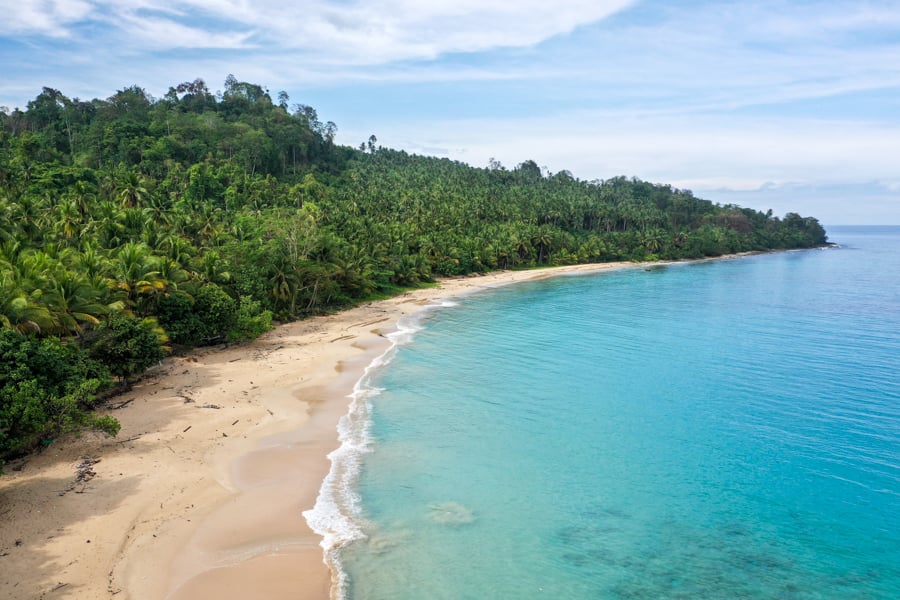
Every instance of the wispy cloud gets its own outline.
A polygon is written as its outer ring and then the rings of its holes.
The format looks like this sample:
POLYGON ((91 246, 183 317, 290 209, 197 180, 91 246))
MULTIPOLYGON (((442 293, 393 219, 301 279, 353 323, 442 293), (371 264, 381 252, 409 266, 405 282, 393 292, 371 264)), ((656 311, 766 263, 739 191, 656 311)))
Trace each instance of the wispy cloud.
POLYGON ((170 49, 200 48, 205 49, 241 49, 251 46, 249 40, 253 34, 252 32, 227 31, 217 32, 199 27, 181 23, 159 16, 142 16, 128 13, 118 15, 113 19, 117 28, 134 43, 145 48, 170 49))
POLYGON ((0 21, 0 34, 29 34, 44 35, 52 37, 68 37, 71 33, 69 26, 90 17, 95 8, 90 2, 83 0, 23 0, 4 3, 3 10, 3 17, 0 21))
POLYGON ((125 34, 132 45, 155 50, 184 47, 242 48, 251 35, 268 48, 299 50, 314 54, 322 61, 355 64, 375 64, 389 61, 434 58, 448 52, 472 52, 501 47, 528 46, 605 17, 631 4, 632 0, 565 0, 554 3, 532 0, 510 3, 487 3, 471 0, 433 0, 426 3, 407 0, 381 0, 340 3, 317 1, 295 4, 272 0, 188 0, 166 3, 150 0, 27 0, 9 5, 0 32, 9 35, 42 35, 77 38, 83 25, 101 22, 114 34, 125 34))

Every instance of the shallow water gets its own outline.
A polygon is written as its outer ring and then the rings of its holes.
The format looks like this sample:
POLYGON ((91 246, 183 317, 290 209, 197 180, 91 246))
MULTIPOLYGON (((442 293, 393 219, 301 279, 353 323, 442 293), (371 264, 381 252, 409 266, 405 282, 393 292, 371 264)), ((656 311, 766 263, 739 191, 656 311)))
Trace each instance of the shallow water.
POLYGON ((622 270, 590 276, 568 276, 521 284, 466 298, 456 305, 427 313, 420 323, 408 323, 403 344, 361 383, 354 421, 346 421, 343 462, 351 476, 331 484, 345 518, 345 539, 360 538, 334 554, 346 576, 343 595, 354 600, 442 598, 894 598, 900 596, 900 259, 900 228, 831 228, 830 236, 841 248, 762 255, 732 260, 622 270))

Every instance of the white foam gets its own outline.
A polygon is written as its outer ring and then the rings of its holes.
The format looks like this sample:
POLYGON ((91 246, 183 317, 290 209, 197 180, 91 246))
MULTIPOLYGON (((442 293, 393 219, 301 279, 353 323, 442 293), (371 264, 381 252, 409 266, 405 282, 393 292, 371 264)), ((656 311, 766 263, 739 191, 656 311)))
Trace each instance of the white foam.
MULTIPOLYGON (((340 446, 328 455, 332 465, 321 487, 314 507, 302 513, 311 529, 323 538, 320 544, 325 552, 325 561, 335 575, 335 587, 331 597, 345 598, 346 576, 340 561, 339 550, 349 543, 366 538, 357 488, 358 478, 364 456, 372 451, 371 426, 371 399, 382 391, 370 385, 373 374, 392 360, 396 352, 397 347, 409 343, 416 332, 421 330, 423 317, 430 311, 424 310, 398 321, 395 331, 384 335, 391 341, 391 345, 386 352, 374 359, 354 387, 348 412, 339 421, 337 428, 340 446)), ((457 306, 455 302, 443 301, 440 305, 429 305, 426 309, 457 306)))

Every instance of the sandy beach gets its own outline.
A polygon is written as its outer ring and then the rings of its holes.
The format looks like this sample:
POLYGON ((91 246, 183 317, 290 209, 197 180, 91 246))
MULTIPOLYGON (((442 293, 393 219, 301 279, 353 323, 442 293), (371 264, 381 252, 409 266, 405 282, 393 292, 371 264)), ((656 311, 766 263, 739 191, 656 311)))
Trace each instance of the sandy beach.
POLYGON ((159 599, 328 599, 332 581, 317 537, 300 514, 313 506, 330 464, 326 455, 338 446, 336 423, 348 409, 349 395, 368 364, 389 347, 384 336, 403 317, 442 300, 501 285, 566 273, 605 270, 628 263, 611 263, 531 271, 499 272, 477 277, 441 280, 438 287, 418 290, 335 314, 283 325, 249 344, 208 348, 165 360, 128 392, 110 401, 108 411, 123 424, 118 438, 107 439, 91 432, 59 441, 40 454, 8 464, 0 482, 0 597, 12 599, 100 598, 159 599))

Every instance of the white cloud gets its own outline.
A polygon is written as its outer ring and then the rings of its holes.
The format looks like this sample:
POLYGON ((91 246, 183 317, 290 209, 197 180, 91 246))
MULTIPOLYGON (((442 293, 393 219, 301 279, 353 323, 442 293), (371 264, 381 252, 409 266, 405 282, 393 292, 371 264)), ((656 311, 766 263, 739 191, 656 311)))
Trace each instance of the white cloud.
POLYGON ((869 30, 891 30, 900 26, 900 12, 897 8, 883 3, 859 2, 848 3, 837 2, 813 4, 805 6, 801 3, 789 4, 768 12, 763 32, 768 35, 801 40, 835 41, 833 36, 869 30))
POLYGON ((44 35, 54 37, 67 37, 69 33, 68 27, 72 24, 86 18, 94 8, 91 3, 83 0, 14 0, 2 3, 2 18, 0 22, 0 34, 19 33, 44 35))
POLYGON ((369 64, 391 60, 431 58, 447 52, 471 52, 500 47, 528 46, 604 18, 632 4, 634 0, 566 0, 550 3, 540 0, 524 0, 514 3, 492 3, 479 0, 432 0, 425 2, 406 0, 359 0, 337 4, 323 1, 288 4, 274 0, 259 0, 250 7, 246 2, 234 0, 186 0, 180 4, 232 21, 246 24, 275 37, 271 40, 275 46, 313 51, 322 58, 332 57, 358 64, 369 64))
POLYGON ((183 24, 170 20, 158 17, 138 17, 128 14, 120 14, 117 20, 117 25, 134 42, 145 47, 153 47, 157 49, 170 48, 186 49, 191 48, 201 48, 240 49, 248 46, 248 40, 251 36, 252 32, 211 32, 201 28, 183 24))
POLYGON ((10 5, 0 32, 73 37, 76 25, 91 22, 104 22, 126 38, 128 45, 155 50, 184 47, 242 47, 251 33, 266 47, 297 50, 314 54, 320 61, 356 64, 376 64, 395 60, 427 59, 451 52, 475 52, 493 48, 529 46, 601 19, 631 4, 634 0, 564 0, 554 3, 535 0, 525 0, 515 3, 488 3, 472 0, 432 0, 423 3, 406 0, 357 1, 338 4, 322 1, 293 4, 274 0, 259 0, 251 4, 242 0, 186 0, 164 3, 153 0, 24 0, 10 5))

